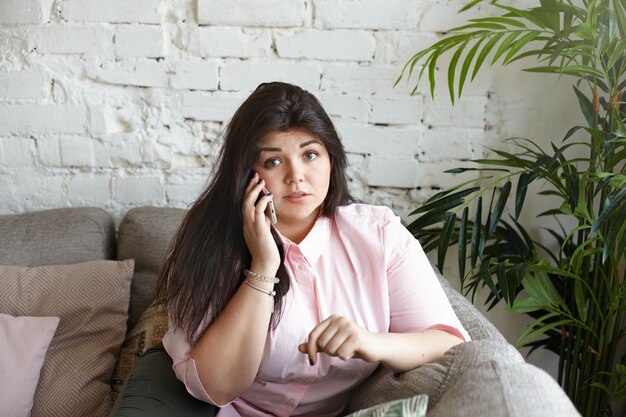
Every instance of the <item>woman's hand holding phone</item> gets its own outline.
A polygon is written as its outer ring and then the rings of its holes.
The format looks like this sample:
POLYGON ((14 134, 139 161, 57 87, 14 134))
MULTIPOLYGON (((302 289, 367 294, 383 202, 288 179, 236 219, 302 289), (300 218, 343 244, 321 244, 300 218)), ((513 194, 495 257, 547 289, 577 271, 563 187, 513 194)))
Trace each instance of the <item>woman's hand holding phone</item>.
POLYGON ((265 214, 266 210, 270 210, 274 207, 269 207, 272 200, 272 195, 265 189, 263 180, 259 178, 255 172, 244 192, 243 206, 242 208, 244 237, 251 254, 253 262, 259 270, 253 270, 258 273, 272 275, 276 272, 280 264, 280 255, 277 246, 271 233, 271 220, 265 214))
MULTIPOLYGON (((267 207, 265 212, 272 224, 276 224, 278 221, 277 219, 274 205, 273 200, 269 200, 267 207)), ((267 196, 271 195, 271 193, 266 189, 268 188, 263 187, 263 193, 267 196)))

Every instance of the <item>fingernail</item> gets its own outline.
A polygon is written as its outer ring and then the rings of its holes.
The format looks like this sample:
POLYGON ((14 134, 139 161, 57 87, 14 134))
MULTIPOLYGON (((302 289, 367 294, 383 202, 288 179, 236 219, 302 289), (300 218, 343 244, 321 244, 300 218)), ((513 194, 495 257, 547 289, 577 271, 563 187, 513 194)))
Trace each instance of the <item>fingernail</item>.
POLYGON ((248 176, 249 179, 252 179, 256 174, 257 173, 253 170, 250 170, 248 176))
POLYGON ((309 358, 309 362, 312 367, 314 364, 314 362, 312 358, 310 356, 309 358))
POLYGON ((263 181, 263 179, 259 179, 258 184, 261 184, 263 181))

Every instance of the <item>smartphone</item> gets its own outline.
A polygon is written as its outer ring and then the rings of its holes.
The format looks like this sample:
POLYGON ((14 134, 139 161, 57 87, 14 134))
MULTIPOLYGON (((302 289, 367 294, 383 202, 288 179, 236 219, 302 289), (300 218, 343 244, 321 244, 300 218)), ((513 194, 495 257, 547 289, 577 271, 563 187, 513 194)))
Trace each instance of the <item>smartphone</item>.
MULTIPOLYGON (((272 224, 276 224, 278 222, 274 205, 273 200, 270 200, 266 209, 266 215, 269 217, 272 224)), ((269 195, 270 193, 264 186, 262 191, 265 195, 269 195)))

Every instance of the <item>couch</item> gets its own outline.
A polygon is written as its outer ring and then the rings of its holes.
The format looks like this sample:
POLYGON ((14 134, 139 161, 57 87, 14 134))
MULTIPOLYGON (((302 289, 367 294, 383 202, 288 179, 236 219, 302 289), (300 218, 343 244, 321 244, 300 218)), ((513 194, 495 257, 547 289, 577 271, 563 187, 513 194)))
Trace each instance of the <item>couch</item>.
MULTIPOLYGON (((149 347, 157 343, 165 330, 163 311, 151 305, 161 262, 168 245, 184 213, 182 209, 147 207, 129 209, 118 226, 107 212, 99 208, 62 208, 0 217, 0 278, 0 313, 9 316, 41 316, 60 317, 60 322, 44 350, 43 363, 35 378, 32 412, 33 417, 103 417, 108 414, 111 404, 135 358, 149 347), (105 366, 97 375, 87 376, 86 382, 62 382, 68 377, 88 372, 97 365, 105 366), (61 304, 83 303, 80 314, 56 310, 61 304), (70 355, 62 360, 56 356, 86 345, 83 353, 70 355), (72 274, 74 281, 53 281, 55 274, 67 280, 72 274), (50 279, 52 285, 38 292, 50 279), (102 326, 95 329, 85 330, 92 325, 102 326), (107 333, 116 333, 105 341, 107 333)), ((454 309, 473 340, 454 347, 436 362, 402 374, 396 375, 382 367, 353 392, 346 413, 384 402, 423 393, 429 396, 429 417, 490 416, 530 417, 535 416, 570 417, 580 415, 555 381, 544 371, 526 362, 518 352, 485 317, 440 275, 440 280, 454 309)))

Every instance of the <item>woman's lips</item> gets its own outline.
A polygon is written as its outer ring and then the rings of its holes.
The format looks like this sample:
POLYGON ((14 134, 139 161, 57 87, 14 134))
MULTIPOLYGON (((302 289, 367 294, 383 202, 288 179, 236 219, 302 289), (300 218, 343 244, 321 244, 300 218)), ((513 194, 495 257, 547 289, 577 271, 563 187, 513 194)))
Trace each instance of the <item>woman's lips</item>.
POLYGON ((309 194, 305 193, 292 193, 285 196, 284 195, 284 199, 285 199, 292 202, 296 202, 303 201, 305 198, 309 196, 309 194))

